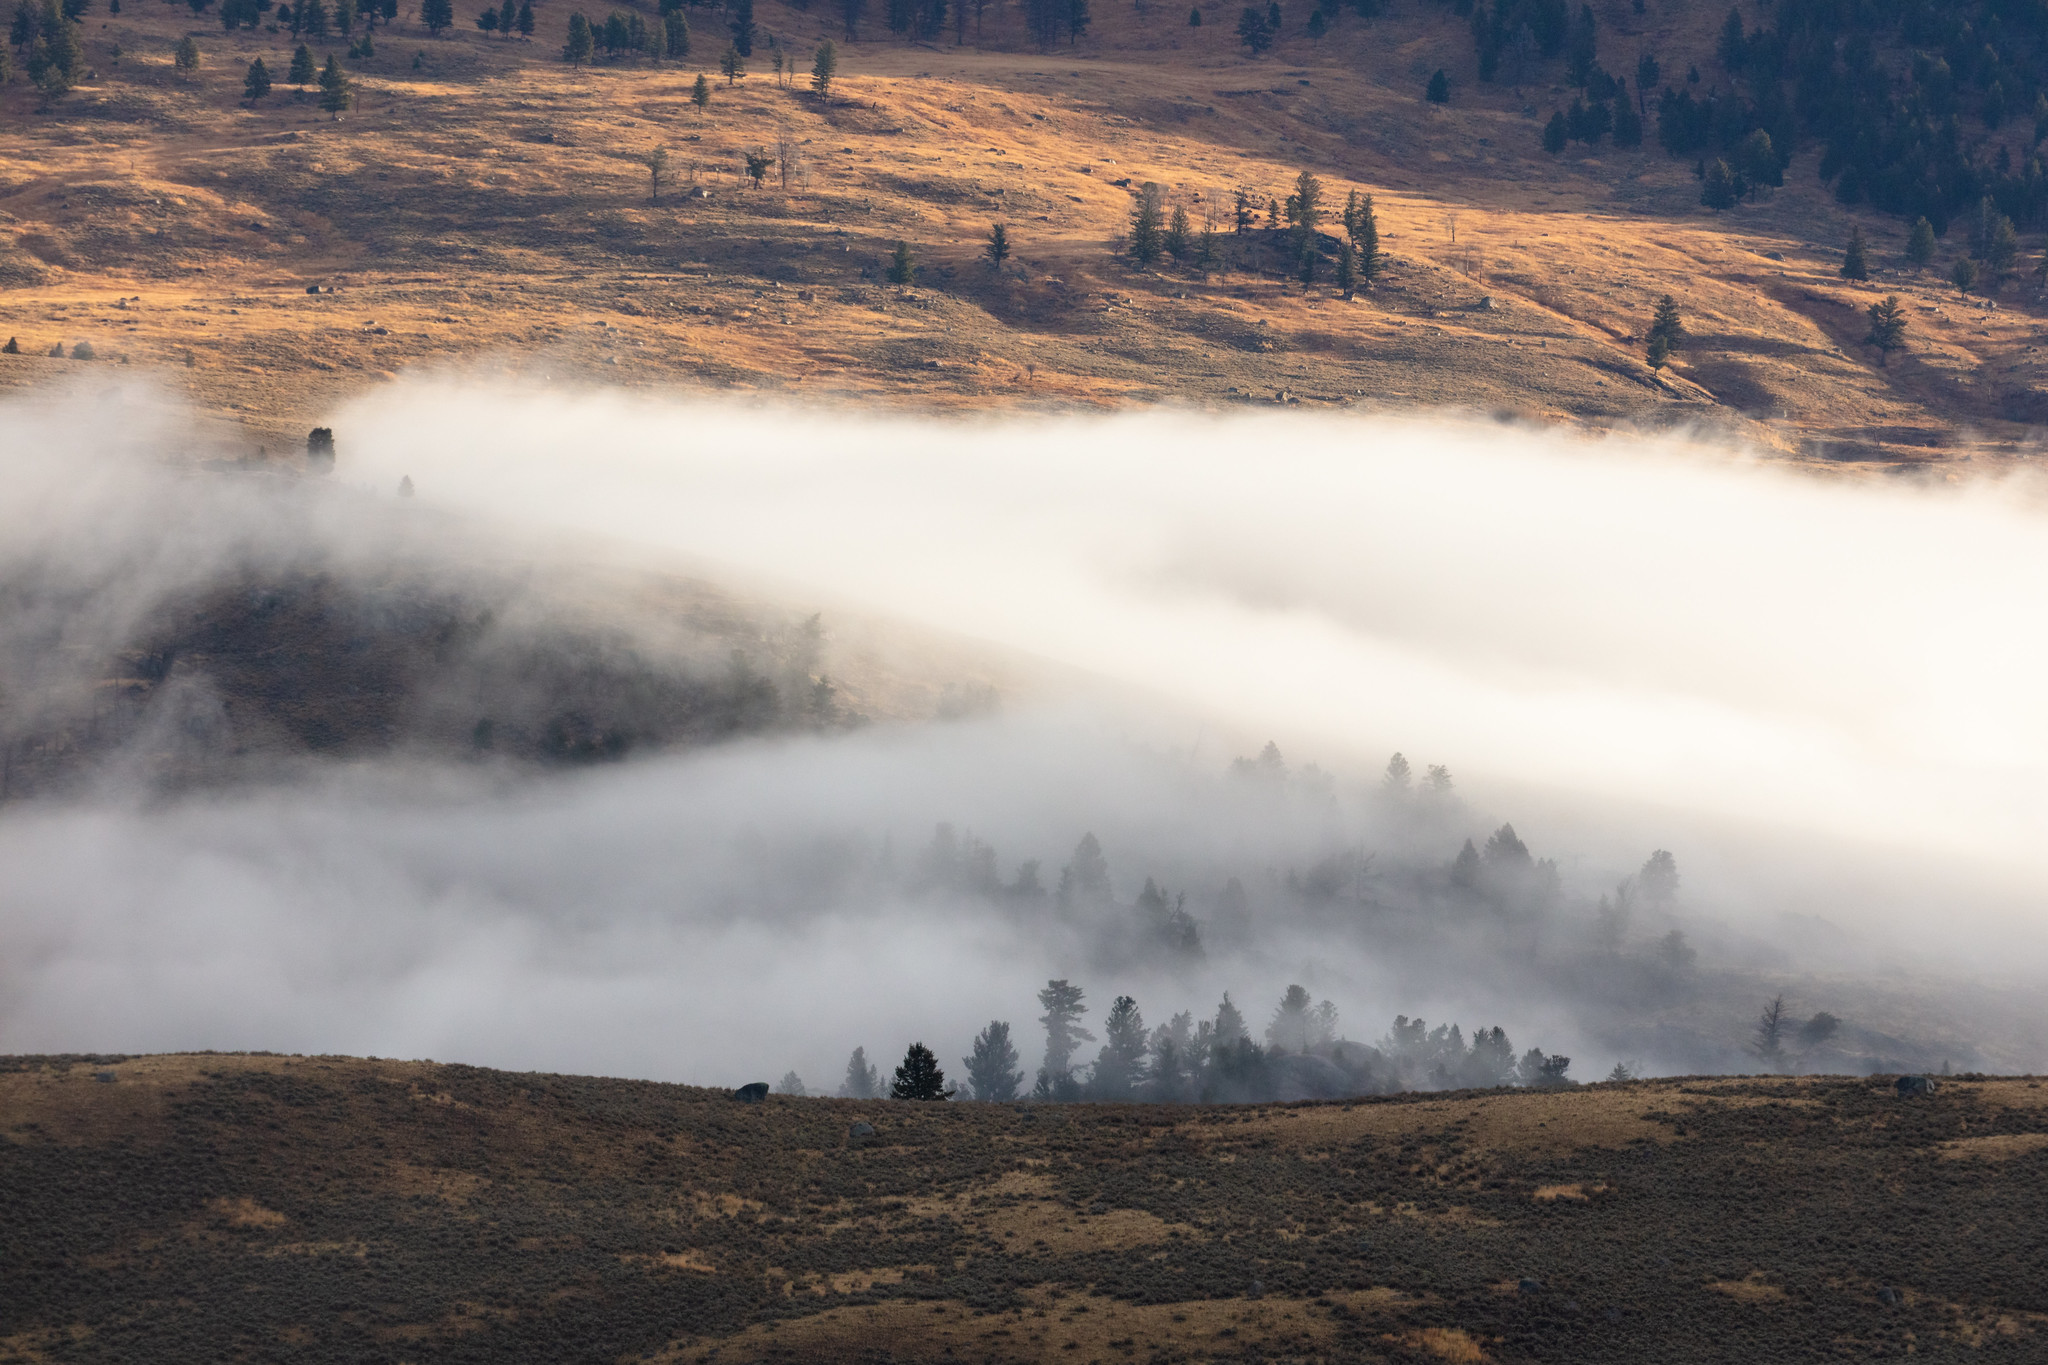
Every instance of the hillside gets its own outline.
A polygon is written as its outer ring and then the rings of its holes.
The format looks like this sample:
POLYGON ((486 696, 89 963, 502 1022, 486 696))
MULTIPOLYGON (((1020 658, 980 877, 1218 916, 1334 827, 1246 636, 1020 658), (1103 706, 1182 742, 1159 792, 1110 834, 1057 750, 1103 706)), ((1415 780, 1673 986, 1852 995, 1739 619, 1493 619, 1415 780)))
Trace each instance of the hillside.
POLYGON ((1345 1103, 1227 1107, 938 1105, 781 1098, 744 1106, 717 1090, 392 1061, 212 1055, 6 1059, 0 1078, 0 1178, 11 1229, 0 1245, 0 1360, 938 1360, 1715 1361, 2041 1358, 2048 1268, 2037 1230, 2048 1211, 2048 1111, 2036 1080, 1945 1078, 1935 1096, 1901 1099, 1886 1079, 1680 1079, 1572 1089, 1415 1094, 1345 1103))
MULTIPOLYGON (((542 0, 531 39, 480 33, 467 7, 436 37, 406 8, 352 67, 359 103, 338 122, 284 81, 294 40, 274 23, 223 33, 212 12, 134 0, 116 16, 95 0, 82 17, 87 79, 46 103, 18 77, 0 96, 0 334, 19 338, 21 355, 0 355, 0 386, 73 377, 88 363, 47 353, 88 341, 99 360, 155 374, 204 417, 194 441, 250 457, 295 458, 307 429, 351 395, 409 368, 643 387, 688 386, 946 408, 1265 403, 1462 406, 1543 421, 1703 424, 1790 454, 1888 467, 2024 452, 2037 405, 2039 299, 2015 283, 1991 306, 1942 282, 1961 230, 1925 272, 1904 265, 1905 220, 1840 203, 1814 172, 1822 149, 1802 146, 1779 189, 1720 214, 1702 208, 1694 165, 1656 147, 1542 150, 1544 119, 1574 97, 1553 61, 1526 87, 1479 81, 1469 24, 1448 7, 1396 5, 1370 21, 1335 9, 1320 40, 1290 13, 1274 51, 1254 60, 1232 39, 1233 10, 1211 6, 1200 29, 1174 6, 1102 4, 1083 38, 1040 53, 1017 6, 985 7, 958 42, 894 43, 874 6, 825 100, 772 68, 783 51, 806 73, 817 41, 844 33, 837 7, 756 6, 760 45, 739 84, 717 76, 726 20, 716 7, 692 6, 693 56, 681 63, 560 61, 571 3, 542 0), (1375 195, 1390 267, 1354 300, 1285 280, 1274 234, 1227 232, 1235 190, 1282 198, 1302 168, 1324 179, 1335 207, 1352 188, 1375 195), (1201 221, 1218 210, 1235 268, 1137 270, 1110 252, 1147 180, 1201 221), (1693 341, 1661 378, 1642 363, 1642 336, 1658 294, 1681 299, 1693 341), (1866 305, 1892 291, 1906 299, 1911 346, 1888 366, 1863 342, 1866 305), (1869 236, 1875 275, 1866 285, 1838 278, 1841 248, 1854 224, 1869 236), (996 273, 978 253, 993 220, 1011 228, 1016 254, 996 273), (260 55, 279 85, 253 108, 241 101, 243 69, 260 55), (901 239, 922 267, 913 289, 884 284, 885 263, 901 239), (666 147, 673 183, 656 203, 640 157, 666 147), (745 185, 744 152, 787 153, 758 190, 745 185), (171 51, 189 31, 202 53, 196 72, 180 73, 171 51), (1448 106, 1421 99, 1435 68, 1452 79, 1448 106), (700 70, 714 85, 707 111, 688 97, 700 70)), ((1674 80, 1688 62, 1713 68, 1717 11, 1604 0, 1600 50, 1619 71, 1653 48, 1674 80)), ((2016 117, 1993 140, 2026 163, 2029 132, 2016 117)))

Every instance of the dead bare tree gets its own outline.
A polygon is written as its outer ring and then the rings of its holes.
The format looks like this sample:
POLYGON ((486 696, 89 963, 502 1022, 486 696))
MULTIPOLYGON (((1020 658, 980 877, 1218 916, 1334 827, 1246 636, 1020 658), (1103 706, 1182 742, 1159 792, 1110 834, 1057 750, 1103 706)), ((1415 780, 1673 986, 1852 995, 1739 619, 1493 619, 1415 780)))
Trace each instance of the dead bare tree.
POLYGON ((798 155, 798 143, 787 125, 779 125, 776 134, 776 153, 778 161, 780 188, 787 193, 798 155))

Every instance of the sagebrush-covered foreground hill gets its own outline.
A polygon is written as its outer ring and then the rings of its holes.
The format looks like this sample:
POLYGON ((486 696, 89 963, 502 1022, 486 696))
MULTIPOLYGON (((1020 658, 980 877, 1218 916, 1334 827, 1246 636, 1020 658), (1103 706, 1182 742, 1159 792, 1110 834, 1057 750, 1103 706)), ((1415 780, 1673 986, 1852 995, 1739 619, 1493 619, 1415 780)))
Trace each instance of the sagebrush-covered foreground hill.
POLYGON ((202 1055, 7 1059, 0 1075, 1 1361, 813 1361, 1606 1361, 2039 1360, 2048 1349, 2048 1092, 2030 1078, 1943 1078, 1935 1095, 1901 1099, 1887 1078, 1677 1079, 1569 1089, 1415 1094, 1346 1103, 1226 1107, 922 1104, 774 1097, 753 1105, 704 1088, 348 1058, 202 1055))
POLYGON ((348 396, 406 369, 513 370, 537 382, 702 387, 954 407, 1263 403, 1473 407, 1547 421, 1699 423, 1793 454, 1882 468, 2025 454, 2044 414, 2034 231, 2040 224, 2039 37, 2027 12, 1986 4, 1744 7, 1731 54, 1717 5, 1565 3, 1279 5, 1277 42, 1257 57, 1236 36, 1242 8, 1096 0, 1078 37, 1067 6, 996 2, 933 18, 932 4, 869 4, 850 42, 842 3, 688 5, 689 56, 561 58, 574 13, 663 36, 655 0, 617 6, 538 0, 531 36, 481 32, 479 0, 463 0, 433 32, 412 0, 373 30, 306 38, 311 58, 349 71, 356 103, 337 120, 290 71, 297 37, 267 0, 227 5, 231 31, 208 2, 76 0, 74 88, 39 93, 34 5, 0 97, 0 295, 0 385, 37 385, 89 364, 142 366, 206 416, 202 445, 295 460, 307 429, 348 396), (1338 225, 1325 221, 1320 279, 1301 285, 1283 231, 1234 231, 1236 192, 1281 202, 1302 169, 1323 179, 1334 211, 1353 189, 1375 195, 1388 269, 1347 302, 1331 280, 1338 225), (1198 229, 1215 214, 1226 239, 1217 264, 1136 267, 1114 250, 1148 181, 1198 229), (1547 122, 1617 76, 1648 111, 1641 146, 1581 141, 1545 151, 1547 122), (1701 173, 1724 156, 1759 178, 1748 134, 1770 129, 1784 181, 1719 212, 1701 206, 1701 173), (1654 300, 1668 291, 1685 311, 1690 340, 1661 377, 1642 358, 1654 300), (1905 301, 1908 346, 1888 360, 1865 342, 1868 305, 1893 292, 1905 301), (1983 192, 2017 218, 2023 250, 2010 263, 1965 220, 1983 192), (1926 206, 1946 230, 1924 267, 1906 259, 1911 211, 1926 206), (743 6, 757 31, 743 78, 719 72, 743 6), (814 50, 825 37, 840 41, 839 74, 824 97, 808 89, 814 50), (1843 247, 1858 226, 1869 240, 1870 280, 1840 278, 1843 247), (1666 138, 1655 92, 1668 86, 1694 103, 1666 138), (981 254, 992 223, 1007 225, 1013 253, 998 271, 981 254), (1953 264, 1988 256, 1973 294, 1946 282, 1953 264), (1587 18, 1600 75, 1581 87, 1579 27, 1587 18), (918 265, 914 287, 886 280, 899 240, 918 265), (260 57, 275 88, 245 101, 245 70, 260 57), (644 159, 659 147, 670 157, 659 201, 644 159), (748 153, 767 158, 758 188, 744 173, 748 153), (1640 84, 1643 56, 1659 60, 1657 87, 1640 84), (1447 104, 1424 98, 1438 70, 1447 104))

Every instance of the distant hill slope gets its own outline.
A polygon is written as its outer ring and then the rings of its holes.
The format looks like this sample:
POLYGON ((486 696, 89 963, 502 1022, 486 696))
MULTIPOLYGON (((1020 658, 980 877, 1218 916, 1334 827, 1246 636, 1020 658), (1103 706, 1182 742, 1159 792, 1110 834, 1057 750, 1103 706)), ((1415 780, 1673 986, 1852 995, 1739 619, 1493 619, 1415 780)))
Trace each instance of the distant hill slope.
POLYGON ((371 1060, 203 1055, 0 1061, 1 1361, 1127 1360, 1544 1361, 2040 1360, 2048 1318, 2048 1093, 2030 1079, 1944 1078, 1932 1097, 1901 1099, 1887 1080, 1721 1078, 1243 1108, 914 1104, 772 1097, 755 1106, 701 1088, 371 1060))
MULTIPOLYGON (((22 353, 0 356, 0 386, 34 385, 109 360, 157 368, 212 420, 208 439, 235 452, 293 460, 308 428, 345 398, 405 368, 514 369, 537 382, 702 386, 953 408, 1187 404, 1453 405, 1588 424, 1685 422, 1725 427, 1787 454, 1897 468, 1971 455, 2014 456, 2047 415, 2031 240, 1995 307, 1946 283, 1981 192, 2035 231, 2048 188, 2033 152, 2040 38, 2012 6, 1796 5, 1744 12, 1740 64, 1726 64, 1718 7, 1593 5, 1595 64, 1635 88, 1644 54, 1693 113, 1672 156, 1653 100, 1642 146, 1542 145, 1547 120, 1606 87, 1572 84, 1580 7, 1562 4, 1330 6, 1315 37, 1307 8, 1287 5, 1273 51, 1253 59, 1233 35, 1239 7, 1096 4, 1087 31, 1039 51, 1030 24, 1045 5, 985 6, 913 43, 891 35, 887 13, 927 14, 931 5, 871 6, 851 43, 839 5, 752 5, 758 44, 743 80, 717 75, 731 15, 691 5, 688 58, 560 60, 573 3, 543 0, 532 38, 486 35, 466 7, 436 35, 408 5, 354 58, 362 30, 308 42, 353 71, 358 103, 338 122, 286 78, 296 38, 270 14, 227 33, 213 13, 136 0, 114 16, 93 0, 79 29, 87 75, 46 105, 19 76, 0 93, 0 330, 22 353), (1273 232, 1232 230, 1235 192, 1279 202, 1304 168, 1325 180, 1334 211, 1352 189, 1375 194, 1389 266, 1350 302, 1334 290, 1334 236, 1305 288, 1273 232), (1135 267, 1111 253, 1146 182, 1223 234, 1222 265, 1135 267), (1702 207, 1698 169, 1723 156, 1753 180, 1748 135, 1773 129, 1785 183, 1718 213, 1702 207), (1642 363, 1651 308, 1667 291, 1681 300, 1691 340, 1661 376, 1642 363), (1865 343, 1868 305, 1893 292, 1906 300, 1909 346, 1888 363, 1865 343), (1924 270, 1905 260, 1909 213, 1920 206, 1958 221, 1924 270), (816 43, 841 41, 840 76, 823 99, 807 88, 816 43), (1840 279, 1841 251, 1856 225, 1870 239, 1871 280, 1840 279), (245 67, 260 56, 279 85, 254 105, 242 101, 245 67), (1014 254, 998 271, 981 254, 992 222, 1009 226, 1014 254), (914 288, 884 278, 899 240, 919 265, 914 288), (643 158, 658 146, 671 157, 660 199, 643 158), (771 158, 759 189, 741 171, 749 152, 771 158), (172 50, 190 35, 201 63, 183 72, 172 50), (1449 104, 1423 98, 1436 70, 1447 72, 1449 104), (700 71, 713 87, 708 109, 689 98, 700 71)), ((658 33, 662 18, 649 0, 618 10, 658 33)))

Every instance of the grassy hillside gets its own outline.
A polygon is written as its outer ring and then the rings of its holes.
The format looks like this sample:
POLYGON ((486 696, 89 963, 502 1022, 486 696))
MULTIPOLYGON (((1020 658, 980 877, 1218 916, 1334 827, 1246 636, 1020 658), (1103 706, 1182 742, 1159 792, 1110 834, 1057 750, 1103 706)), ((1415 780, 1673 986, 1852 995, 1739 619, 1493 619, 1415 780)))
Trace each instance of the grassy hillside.
MULTIPOLYGON (((1549 420, 1691 422, 1731 428, 1787 453, 1888 465, 2020 452, 2035 411, 2037 300, 2016 285, 1990 310, 1941 282, 1955 239, 1925 273, 1905 267, 1903 221, 1839 203, 1817 176, 1818 145, 1795 156, 1783 189, 1719 215, 1701 208, 1693 164, 1656 148, 1541 150, 1543 122, 1572 97, 1556 60, 1524 87, 1480 81, 1468 23, 1449 6, 1397 4, 1372 21, 1338 10, 1321 40, 1290 10, 1275 51, 1253 60, 1230 34, 1236 10, 1212 5, 1198 30, 1175 5, 1100 3, 1086 37, 1041 53, 1027 39, 1023 6, 988 6, 965 43, 891 44, 876 4, 826 100, 773 75, 772 54, 787 50, 806 72, 817 40, 844 34, 837 6, 757 5, 761 44, 741 84, 719 78, 723 12, 694 6, 691 59, 572 67, 559 58, 572 3, 542 0, 532 40, 483 35, 468 4, 437 38, 409 5, 353 66, 361 100, 340 122, 284 82, 294 39, 265 27, 223 33, 211 11, 133 0, 116 17, 95 0, 82 25, 90 78, 47 104, 18 77, 0 96, 0 334, 19 337, 22 355, 0 355, 0 386, 36 385, 86 364, 46 353, 87 340, 101 359, 160 372, 211 420, 203 435, 249 455, 293 456, 309 426, 346 396, 409 368, 500 371, 630 386, 696 386, 943 406, 1054 407, 1141 403, 1455 404, 1549 420), (1139 271, 1111 257, 1139 185, 1156 180, 1199 221, 1241 187, 1281 197, 1300 168, 1377 197, 1391 269, 1353 301, 1282 279, 1275 253, 1239 246, 1241 269, 1139 271), (1652 303, 1666 291, 1683 301, 1694 343, 1660 379, 1640 359, 1652 303), (1911 349, 1886 368, 1863 341, 1865 305, 1891 291, 1908 301, 1911 349), (1867 286, 1837 278, 1842 242, 1860 222, 1878 270, 1867 286), (742 154, 782 139, 793 174, 746 188, 742 154), (1011 226, 1016 256, 998 274, 977 253, 992 221, 1011 226), (241 102, 243 68, 260 55, 280 85, 254 108, 241 102), (886 285, 884 264, 898 239, 922 262, 914 289, 886 285), (642 155, 665 146, 679 183, 654 204, 642 155), (171 52, 189 31, 203 53, 196 73, 180 74, 171 52), (1421 98, 1435 68, 1452 77, 1449 106, 1421 98), (708 112, 688 99, 700 70, 716 87, 708 112)), ((1653 48, 1672 79, 1697 62, 1715 85, 1715 10, 1602 0, 1601 57, 1618 72, 1653 48)), ((2018 114, 1997 137, 2025 162, 2029 130, 2018 114)))
POLYGON ((2048 1262, 2038 1230, 2048 1213, 2048 1093, 2026 1078, 1957 1078, 1926 1099, 1900 1099, 1886 1080, 1720 1078, 1242 1108, 926 1105, 775 1097, 745 1106, 712 1089, 371 1060, 205 1055, 6 1059, 0 1078, 0 1191, 11 1225, 0 1245, 0 1360, 973 1360, 1687 1361, 2040 1359, 2048 1326, 2048 1262))

